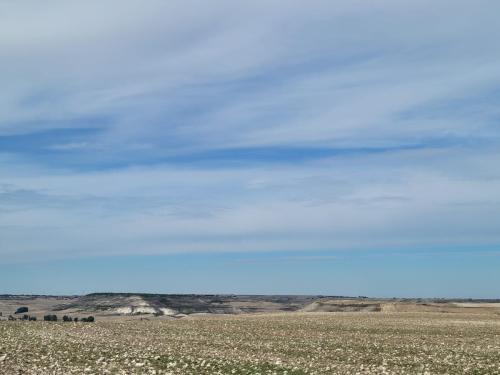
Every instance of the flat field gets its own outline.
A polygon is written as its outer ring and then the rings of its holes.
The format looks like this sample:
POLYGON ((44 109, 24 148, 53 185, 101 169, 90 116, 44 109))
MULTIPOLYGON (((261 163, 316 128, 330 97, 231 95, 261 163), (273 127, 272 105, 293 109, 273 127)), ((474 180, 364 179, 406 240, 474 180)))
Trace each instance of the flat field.
POLYGON ((252 315, 210 315, 168 320, 109 320, 86 323, 0 321, 0 374, 263 374, 500 374, 500 316, 496 314, 402 312, 287 313, 252 315))

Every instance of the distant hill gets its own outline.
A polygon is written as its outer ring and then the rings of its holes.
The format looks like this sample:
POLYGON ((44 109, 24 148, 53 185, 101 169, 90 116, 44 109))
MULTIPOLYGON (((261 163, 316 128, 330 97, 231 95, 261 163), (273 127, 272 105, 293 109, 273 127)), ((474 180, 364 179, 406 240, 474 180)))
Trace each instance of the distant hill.
POLYGON ((12 313, 20 306, 28 306, 32 313, 40 316, 49 312, 75 316, 91 314, 106 318, 125 316, 132 317, 141 317, 150 316, 170 318, 178 318, 200 314, 234 314, 304 312, 387 312, 416 311, 457 312, 465 310, 469 312, 500 312, 500 299, 481 300, 473 299, 386 299, 362 297, 330 296, 318 295, 314 296, 300 295, 237 295, 213 294, 209 295, 193 294, 112 293, 93 293, 82 296, 0 295, 0 310, 4 317, 12 313))

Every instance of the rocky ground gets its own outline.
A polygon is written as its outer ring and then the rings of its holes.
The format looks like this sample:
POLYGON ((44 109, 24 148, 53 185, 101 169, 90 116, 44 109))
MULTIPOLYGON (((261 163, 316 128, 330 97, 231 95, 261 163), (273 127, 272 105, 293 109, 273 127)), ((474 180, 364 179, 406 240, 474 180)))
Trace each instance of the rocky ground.
POLYGON ((66 323, 6 321, 0 322, 0 374, 266 374, 500 374, 500 316, 495 313, 373 312, 314 313, 293 313, 189 316, 183 319, 159 320, 105 320, 94 323, 66 323))

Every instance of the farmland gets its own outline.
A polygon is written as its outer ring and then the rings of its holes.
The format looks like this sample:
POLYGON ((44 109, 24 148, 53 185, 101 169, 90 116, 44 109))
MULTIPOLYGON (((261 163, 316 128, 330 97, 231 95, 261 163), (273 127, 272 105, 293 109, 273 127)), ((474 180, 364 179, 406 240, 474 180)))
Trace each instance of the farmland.
POLYGON ((104 320, 93 323, 83 323, 0 321, 0 374, 263 374, 500 374, 500 316, 496 313, 448 313, 420 312, 381 312, 287 313, 232 315, 201 315, 178 319, 150 320, 128 319, 104 320))

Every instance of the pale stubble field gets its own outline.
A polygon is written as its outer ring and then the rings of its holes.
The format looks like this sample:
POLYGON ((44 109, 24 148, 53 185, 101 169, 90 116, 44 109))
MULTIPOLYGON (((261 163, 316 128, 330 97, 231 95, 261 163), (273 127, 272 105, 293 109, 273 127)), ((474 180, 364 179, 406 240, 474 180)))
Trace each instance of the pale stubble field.
POLYGON ((260 315, 215 316, 211 315, 172 320, 109 320, 92 323, 8 322, 0 321, 0 374, 265 374, 500 374, 500 316, 496 314, 435 313, 418 312, 414 313, 356 313, 287 313, 260 315))

